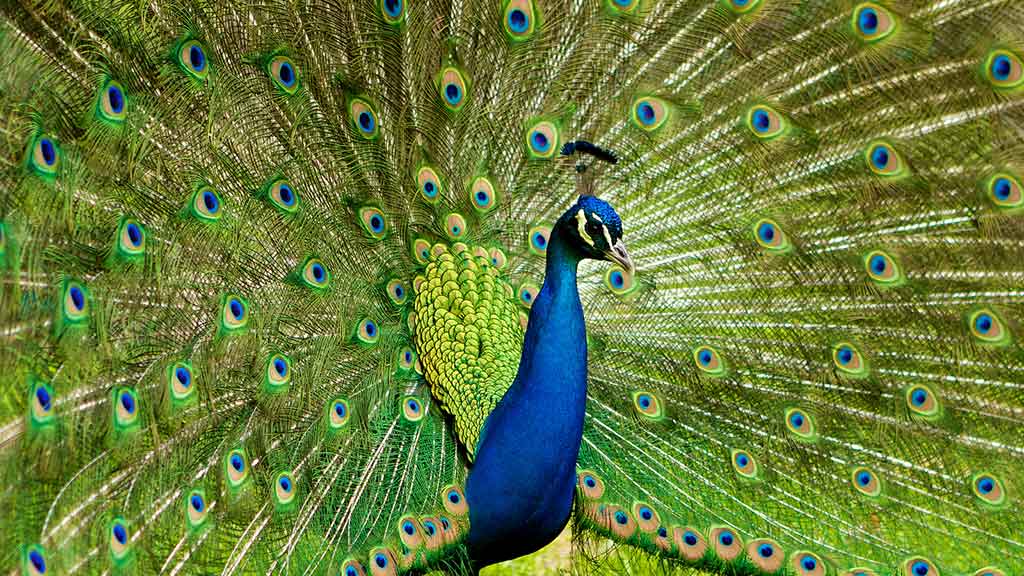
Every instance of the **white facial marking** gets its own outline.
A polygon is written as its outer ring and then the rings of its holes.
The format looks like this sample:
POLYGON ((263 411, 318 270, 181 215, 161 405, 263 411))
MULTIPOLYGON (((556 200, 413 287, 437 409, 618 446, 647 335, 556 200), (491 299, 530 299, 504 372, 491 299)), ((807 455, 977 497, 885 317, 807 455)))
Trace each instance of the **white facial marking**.
POLYGON ((593 247, 596 243, 586 231, 585 228, 587 221, 586 216, 582 208, 578 210, 575 216, 577 223, 578 231, 582 239, 593 247))

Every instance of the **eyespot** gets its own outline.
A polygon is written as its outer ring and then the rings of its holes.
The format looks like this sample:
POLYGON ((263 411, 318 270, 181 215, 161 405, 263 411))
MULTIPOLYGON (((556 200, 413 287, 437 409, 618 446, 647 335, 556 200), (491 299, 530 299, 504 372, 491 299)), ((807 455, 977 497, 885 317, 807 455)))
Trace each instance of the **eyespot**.
POLYGON ((274 484, 275 488, 274 493, 276 502, 278 506, 286 506, 292 503, 296 496, 296 489, 294 479, 290 472, 285 471, 280 473, 276 476, 274 484))
POLYGON ((343 563, 340 574, 344 576, 365 576, 365 572, 361 564, 354 559, 349 558, 343 563))
POLYGON ((185 512, 186 520, 190 528, 195 529, 201 527, 207 519, 208 510, 204 494, 201 490, 195 489, 185 498, 185 512))
POLYGON ((915 385, 907 388, 905 394, 907 406, 914 414, 928 418, 940 416, 941 406, 933 391, 925 385, 915 385))
POLYGON ((880 284, 887 285, 893 285, 902 281, 903 277, 900 269, 893 257, 885 252, 878 250, 874 250, 866 254, 863 258, 865 269, 870 279, 880 284))
POLYGON ((660 517, 656 511, 648 504, 644 502, 636 502, 633 507, 633 514, 637 520, 637 524, 640 530, 644 532, 651 533, 655 532, 661 525, 660 517))
POLYGON ((578 486, 584 497, 594 500, 600 499, 605 490, 605 485, 599 476, 594 472, 590 470, 583 470, 578 473, 578 486))
POLYGON ((39 427, 45 426, 53 423, 55 418, 54 409, 54 391, 50 385, 41 381, 34 381, 29 390, 29 394, 30 418, 34 426, 39 427))
POLYGON ((711 530, 710 535, 710 539, 714 551, 720 559, 727 561, 731 561, 740 556, 743 548, 743 544, 739 537, 732 529, 724 527, 716 527, 711 530))
POLYGON ((300 278, 303 284, 309 288, 316 290, 321 290, 325 289, 329 286, 330 278, 330 274, 326 266, 320 259, 313 257, 308 257, 300 269, 300 278))
POLYGON ((758 477, 759 471, 755 460, 748 451, 733 449, 730 456, 733 469, 742 477, 748 479, 754 479, 758 477))
POLYGON ((291 360, 286 356, 281 354, 273 354, 268 358, 265 369, 265 386, 268 393, 276 393, 285 391, 290 383, 292 378, 291 360))
POLYGON ((1001 345, 1007 345, 1011 340, 1011 336, 1000 316, 989 308, 981 308, 970 312, 967 316, 967 323, 971 333, 977 340, 984 344, 1001 345))
POLYGON ((398 351, 398 364, 400 369, 405 370, 409 370, 415 367, 417 359, 417 354, 411 347, 406 347, 398 351))
POLYGON ((380 6, 383 17, 388 24, 395 25, 399 24, 405 19, 405 7, 404 0, 381 0, 380 6))
POLYGON ((634 408, 638 414, 651 420, 658 420, 664 417, 663 407, 661 401, 655 394, 645 391, 633 392, 632 397, 634 408))
POLYGON ((408 290, 405 284, 400 279, 392 279, 387 285, 386 290, 391 301, 396 305, 402 306, 408 299, 408 290))
POLYGON ((781 135, 786 129, 785 119, 769 106, 757 105, 748 110, 746 118, 746 123, 749 130, 757 137, 761 139, 768 140, 773 139, 781 135))
POLYGON ((826 566, 817 555, 810 552, 801 551, 794 554, 791 561, 795 572, 798 576, 825 576, 826 572, 826 566))
POLYGON ((697 367, 702 371, 713 376, 719 376, 725 374, 726 370, 726 365, 721 359, 718 352, 714 348, 705 345, 695 348, 693 352, 693 357, 697 367))
POLYGON ((427 166, 424 166, 418 169, 416 178, 417 182, 418 190, 425 201, 432 204, 436 203, 440 198, 442 190, 441 180, 433 169, 427 166))
POLYGON ((374 239, 383 239, 387 234, 387 222, 383 212, 379 209, 371 206, 360 208, 359 213, 360 222, 365 232, 374 239))
POLYGON ((491 249, 489 253, 491 265, 495 268, 500 269, 504 268, 507 262, 507 258, 503 250, 496 247, 491 249))
POLYGON ((179 405, 188 401, 193 398, 194 391, 193 374, 191 366, 185 362, 178 362, 168 367, 167 374, 168 387, 175 404, 179 405))
POLYGON ((109 550, 112 558, 116 561, 122 560, 127 557, 130 551, 130 545, 128 527, 126 521, 122 518, 116 518, 109 524, 109 550))
POLYGON ((207 60, 206 54, 201 44, 194 40, 190 40, 182 43, 178 51, 178 61, 183 70, 193 77, 199 80, 205 79, 209 72, 209 68, 207 60))
POLYGON ((1005 573, 1001 570, 997 568, 993 567, 988 567, 980 569, 972 576, 1005 576, 1005 573))
POLYGON ((449 110, 456 111, 460 110, 464 105, 467 100, 468 95, 467 90, 467 84, 461 71, 453 67, 447 67, 442 70, 439 83, 441 99, 444 104, 449 110))
POLYGON ((283 55, 278 55, 271 59, 267 66, 267 72, 274 81, 278 88, 289 94, 294 94, 299 87, 299 81, 297 69, 291 59, 283 55))
POLYGON ((989 505, 998 506, 1004 504, 1006 500, 1006 494, 1001 480, 996 476, 986 472, 974 476, 971 483, 974 494, 984 503, 989 505))
POLYGON ((425 409, 420 399, 414 396, 406 396, 402 402, 403 414, 406 420, 413 422, 418 422, 424 417, 425 409))
POLYGON ((614 264, 606 270, 604 277, 604 283, 612 293, 620 296, 624 296, 633 292, 638 285, 635 280, 634 276, 619 266, 614 264))
POLYGON ((707 543, 705 539, 698 530, 688 527, 675 527, 673 530, 673 540, 680 554, 685 560, 692 561, 696 561, 704 557, 707 547, 707 543))
POLYGON ((365 344, 375 344, 378 340, 380 336, 379 332, 379 328, 376 322, 369 318, 365 318, 359 322, 356 333, 359 340, 365 344))
POLYGON ((850 376, 865 376, 868 372, 868 367, 861 353, 853 344, 847 342, 843 342, 834 346, 832 350, 832 360, 835 366, 843 373, 850 376))
POLYGON ((785 411, 785 420, 787 428, 798 440, 812 441, 817 439, 817 435, 813 419, 810 414, 799 408, 791 408, 785 411))
POLYGON ((938 571, 930 560, 920 557, 912 557, 904 561, 903 566, 906 576, 939 576, 938 571))
POLYGON ((22 561, 23 569, 23 573, 29 576, 44 576, 47 572, 48 566, 46 560, 46 554, 44 549, 38 545, 31 545, 24 549, 22 561))
POLYGON ((792 247, 787 236, 782 230, 776 222, 770 219, 761 219, 755 223, 752 229, 755 241, 763 248, 774 253, 782 253, 787 251, 792 247))
POLYGON ((640 4, 640 0, 607 0, 607 5, 616 12, 626 14, 635 12, 640 4))
POLYGON ((761 0, 720 0, 728 9, 737 14, 743 14, 751 12, 760 5, 761 0))
POLYGON ((746 552, 747 556, 762 573, 771 574, 777 572, 782 566, 784 562, 785 553, 781 547, 775 541, 765 538, 750 541, 746 547, 746 552))
POLYGON ((994 87, 1001 89, 1016 88, 1024 84, 1024 67, 1018 55, 1005 49, 997 49, 989 52, 985 60, 985 76, 994 87))
POLYGON ((225 465, 226 477, 230 487, 235 488, 239 487, 248 477, 248 464, 245 452, 240 449, 234 449, 226 456, 224 464, 225 465))
POLYGON ((661 99, 654 97, 645 96, 635 100, 631 109, 631 119, 634 124, 640 128, 648 132, 653 132, 664 126, 669 117, 669 109, 666 103, 661 99))
POLYGON ((40 135, 35 138, 31 147, 30 164, 34 171, 43 176, 51 176, 55 175, 60 164, 61 156, 61 152, 57 140, 51 136, 47 135, 40 135))
POLYGON ((464 493, 460 487, 454 485, 450 485, 441 491, 442 499, 445 509, 450 513, 457 516, 462 516, 468 513, 468 504, 466 503, 464 493))
POLYGON ((533 254, 540 255, 545 255, 547 249, 550 237, 551 229, 547 226, 538 225, 531 228, 528 233, 529 243, 529 249, 533 254))
POLYGON ((525 282, 519 286, 517 292, 519 301, 522 306, 528 309, 531 308, 540 290, 540 288, 535 284, 531 282, 525 282))
POLYGON ((221 327, 224 332, 236 332, 245 328, 248 322, 248 306, 246 302, 238 296, 232 294, 228 294, 222 297, 221 308, 221 327))
POLYGON ((503 12, 503 25, 509 39, 515 42, 527 40, 534 34, 537 25, 536 18, 537 13, 532 0, 507 0, 503 12))
POLYGON ((1020 182, 1015 176, 1007 173, 997 173, 987 181, 986 188, 988 197, 997 207, 1007 209, 1015 209, 1024 206, 1020 182))
POLYGON ((475 208, 481 212, 487 212, 493 209, 497 204, 497 197, 495 188, 492 182, 486 177, 477 177, 473 182, 470 191, 471 199, 475 208))
POLYGON ((889 36, 895 29, 895 19, 891 13, 883 7, 872 2, 865 2, 854 8, 851 21, 854 32, 858 38, 867 43, 877 42, 889 36))
POLYGON ((377 137, 379 133, 378 119, 375 111, 371 105, 365 100, 356 98, 350 103, 350 109, 351 119, 359 134, 366 139, 373 139, 377 137))
POLYGON ((420 518, 420 524, 422 527, 426 543, 426 547, 430 550, 435 550, 441 547, 444 543, 444 531, 438 518, 429 516, 420 518))
POLYGON ((117 248, 120 255, 125 258, 137 258, 141 256, 145 253, 145 232, 144 228, 137 220, 130 218, 123 218, 119 226, 117 237, 118 241, 117 248))
POLYGON ((223 212, 220 198, 217 192, 209 187, 200 187, 193 195, 190 205, 190 209, 193 216, 202 221, 213 222, 220 219, 223 212))
POLYGON ((851 477, 851 481, 854 488, 862 495, 874 498, 879 496, 883 490, 878 476, 872 471, 865 467, 858 467, 853 470, 851 477))
POLYGON ((329 427, 333 430, 339 430, 345 426, 349 420, 350 416, 350 410, 347 401, 341 398, 337 398, 328 403, 327 408, 327 418, 329 427))
POLYGON ((430 244, 427 240, 420 238, 416 238, 412 244, 412 253, 415 260, 421 264, 427 264, 430 260, 430 244))
POLYGON ((78 281, 71 280, 64 283, 62 312, 64 322, 71 324, 75 324, 84 322, 88 319, 89 309, 89 302, 88 291, 86 287, 78 281))
POLYGON ((369 565, 372 576, 394 576, 397 572, 397 567, 394 553, 388 548, 381 547, 372 549, 369 556, 369 565))
POLYGON ((445 218, 445 230, 447 235, 454 240, 460 239, 466 235, 466 223, 465 219, 461 214, 455 213, 450 213, 445 218))
POLYGON ((293 214, 299 209, 299 198, 297 192, 287 180, 279 179, 272 182, 267 189, 267 197, 273 206, 279 210, 287 214, 293 214))
POLYGON ((127 387, 121 387, 115 389, 112 396, 113 420, 116 430, 120 431, 124 431, 134 427, 139 424, 139 412, 138 399, 134 390, 127 387))
POLYGON ((618 506, 611 505, 602 507, 605 509, 597 509, 600 516, 600 523, 602 527, 608 529, 612 535, 619 539, 625 540, 633 536, 637 529, 637 523, 630 514, 618 506))
POLYGON ((533 125, 527 132, 527 147, 531 157, 545 159, 553 157, 558 149, 559 134, 558 130, 554 124, 548 121, 542 121, 533 125))
POLYGON ((99 95, 97 107, 98 116, 107 121, 114 123, 122 123, 126 117, 127 113, 127 99, 122 87, 118 82, 109 79, 103 86, 99 95))
POLYGON ((868 146, 865 152, 865 160, 870 170, 877 175, 887 177, 893 177, 903 175, 904 171, 904 167, 902 158, 894 148, 885 142, 874 142, 868 146))

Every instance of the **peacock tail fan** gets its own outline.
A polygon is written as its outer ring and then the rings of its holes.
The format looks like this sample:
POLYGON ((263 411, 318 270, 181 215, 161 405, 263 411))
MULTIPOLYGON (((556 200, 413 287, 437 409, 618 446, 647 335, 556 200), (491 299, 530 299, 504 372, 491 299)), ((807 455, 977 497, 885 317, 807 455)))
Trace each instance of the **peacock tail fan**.
POLYGON ((588 400, 573 523, 580 533, 579 570, 698 569, 720 574, 994 576, 1024 573, 1024 357, 1020 345, 1024 312, 1024 13, 1012 0, 679 0, 447 2, 410 0, 154 2, 14 0, 0 7, 0 278, 0 567, 18 573, 261 573, 370 575, 473 570, 464 543, 470 528, 464 485, 484 421, 514 378, 530 309, 544 280, 545 255, 553 224, 573 200, 581 177, 621 214, 637 271, 585 261, 578 276, 589 341, 588 400), (562 146, 579 139, 615 152, 618 161, 574 169, 562 146), (641 559, 618 565, 586 539, 629 545, 641 559))

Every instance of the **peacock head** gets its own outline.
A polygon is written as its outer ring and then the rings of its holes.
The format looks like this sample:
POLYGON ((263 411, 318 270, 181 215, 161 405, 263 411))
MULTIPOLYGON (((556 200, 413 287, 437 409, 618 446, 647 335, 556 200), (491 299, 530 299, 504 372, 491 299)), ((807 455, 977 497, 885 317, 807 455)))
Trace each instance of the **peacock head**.
POLYGON ((622 240, 623 229, 621 219, 610 204, 594 196, 584 195, 560 218, 556 226, 571 246, 577 250, 585 258, 615 262, 630 274, 634 271, 634 266, 622 240))

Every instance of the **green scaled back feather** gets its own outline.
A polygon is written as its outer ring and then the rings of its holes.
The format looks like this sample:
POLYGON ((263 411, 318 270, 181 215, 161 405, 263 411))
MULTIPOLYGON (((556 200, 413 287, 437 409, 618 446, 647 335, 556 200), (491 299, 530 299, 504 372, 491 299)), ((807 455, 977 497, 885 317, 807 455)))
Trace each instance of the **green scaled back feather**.
MULTIPOLYGON (((462 491, 476 427, 510 379, 530 304, 543 280, 546 236, 577 190, 593 186, 621 214, 637 273, 590 261, 581 265, 579 285, 587 321, 590 381, 574 523, 579 571, 700 570, 722 574, 1006 575, 1024 573, 1024 325, 1024 139, 1024 16, 1016 2, 763 0, 423 2, 398 0, 327 2, 22 1, 0 7, 0 389, 0 567, 20 573, 246 573, 388 574, 436 568, 465 573, 468 514, 462 491), (433 388, 430 301, 418 304, 438 272, 430 263, 453 251, 495 271, 496 282, 478 292, 500 310, 502 368, 477 406, 433 388), (580 180, 559 147, 582 138, 618 153, 617 165, 591 166, 580 180), (634 551, 609 559, 609 539, 634 551)), ((456 274, 459 294, 478 293, 456 274)))

